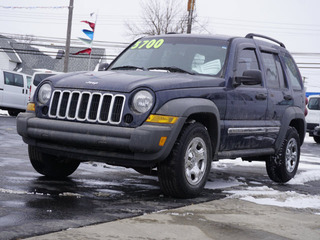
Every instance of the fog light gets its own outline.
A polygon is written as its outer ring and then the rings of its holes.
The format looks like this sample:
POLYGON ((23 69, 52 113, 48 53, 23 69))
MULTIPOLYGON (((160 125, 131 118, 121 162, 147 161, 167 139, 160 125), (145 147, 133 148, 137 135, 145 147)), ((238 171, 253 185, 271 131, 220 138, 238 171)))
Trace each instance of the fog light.
POLYGON ((47 115, 48 113, 48 107, 46 106, 45 105, 42 109, 42 113, 43 115, 47 115))

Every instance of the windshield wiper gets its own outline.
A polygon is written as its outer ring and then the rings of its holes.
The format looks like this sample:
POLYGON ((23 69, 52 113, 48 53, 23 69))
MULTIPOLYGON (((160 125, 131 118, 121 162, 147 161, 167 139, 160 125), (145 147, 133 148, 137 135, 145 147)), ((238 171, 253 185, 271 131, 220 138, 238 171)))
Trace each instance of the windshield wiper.
POLYGON ((110 69, 113 70, 141 70, 146 71, 146 69, 142 67, 133 66, 129 65, 125 65, 127 66, 120 66, 112 68, 110 69))
POLYGON ((173 66, 171 67, 151 67, 147 69, 150 70, 166 70, 170 72, 176 72, 185 73, 189 74, 194 75, 195 73, 190 72, 186 70, 182 69, 178 67, 173 66))

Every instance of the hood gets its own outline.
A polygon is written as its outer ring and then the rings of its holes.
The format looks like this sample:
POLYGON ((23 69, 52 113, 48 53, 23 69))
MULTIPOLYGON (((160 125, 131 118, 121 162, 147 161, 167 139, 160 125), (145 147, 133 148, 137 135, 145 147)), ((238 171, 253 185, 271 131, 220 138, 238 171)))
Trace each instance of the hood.
POLYGON ((181 73, 153 72, 155 71, 105 71, 101 72, 77 72, 57 75, 49 78, 52 82, 55 88, 89 89, 92 90, 103 90, 119 92, 130 92, 139 87, 143 87, 148 88, 156 92, 157 91, 172 89, 204 87, 213 87, 224 86, 224 79, 209 76, 193 75, 181 73))

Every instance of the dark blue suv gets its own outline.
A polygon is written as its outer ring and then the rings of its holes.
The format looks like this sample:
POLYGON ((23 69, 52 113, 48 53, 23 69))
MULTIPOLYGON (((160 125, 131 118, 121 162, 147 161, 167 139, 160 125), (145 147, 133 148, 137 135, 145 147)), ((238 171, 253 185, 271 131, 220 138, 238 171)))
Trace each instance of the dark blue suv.
POLYGON ((244 37, 209 36, 169 34, 160 36, 152 36, 139 39, 122 52, 103 72, 78 72, 58 75, 49 78, 41 83, 36 90, 33 101, 29 103, 27 112, 19 114, 17 121, 17 130, 29 147, 29 156, 34 169, 44 175, 56 178, 63 178, 73 173, 82 161, 97 161, 120 166, 131 167, 141 173, 150 174, 157 172, 161 188, 165 194, 175 197, 185 198, 197 196, 205 185, 211 166, 211 161, 240 157, 244 160, 253 161, 265 161, 268 174, 273 181, 282 183, 290 180, 295 175, 299 164, 300 150, 305 134, 305 92, 299 71, 293 59, 282 43, 265 36, 250 33, 244 37))

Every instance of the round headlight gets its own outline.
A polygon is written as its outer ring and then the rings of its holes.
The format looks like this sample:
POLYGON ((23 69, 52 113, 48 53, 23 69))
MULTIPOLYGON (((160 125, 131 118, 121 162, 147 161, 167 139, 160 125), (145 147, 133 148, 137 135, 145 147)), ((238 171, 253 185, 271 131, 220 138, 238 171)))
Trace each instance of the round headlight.
POLYGON ((38 101, 42 104, 46 104, 49 100, 51 95, 52 89, 50 84, 45 84, 41 86, 38 92, 38 101))
POLYGON ((148 111, 149 111, 153 104, 153 97, 151 93, 147 91, 143 90, 141 90, 134 95, 133 102, 133 109, 138 112, 140 113, 144 113, 148 111))

